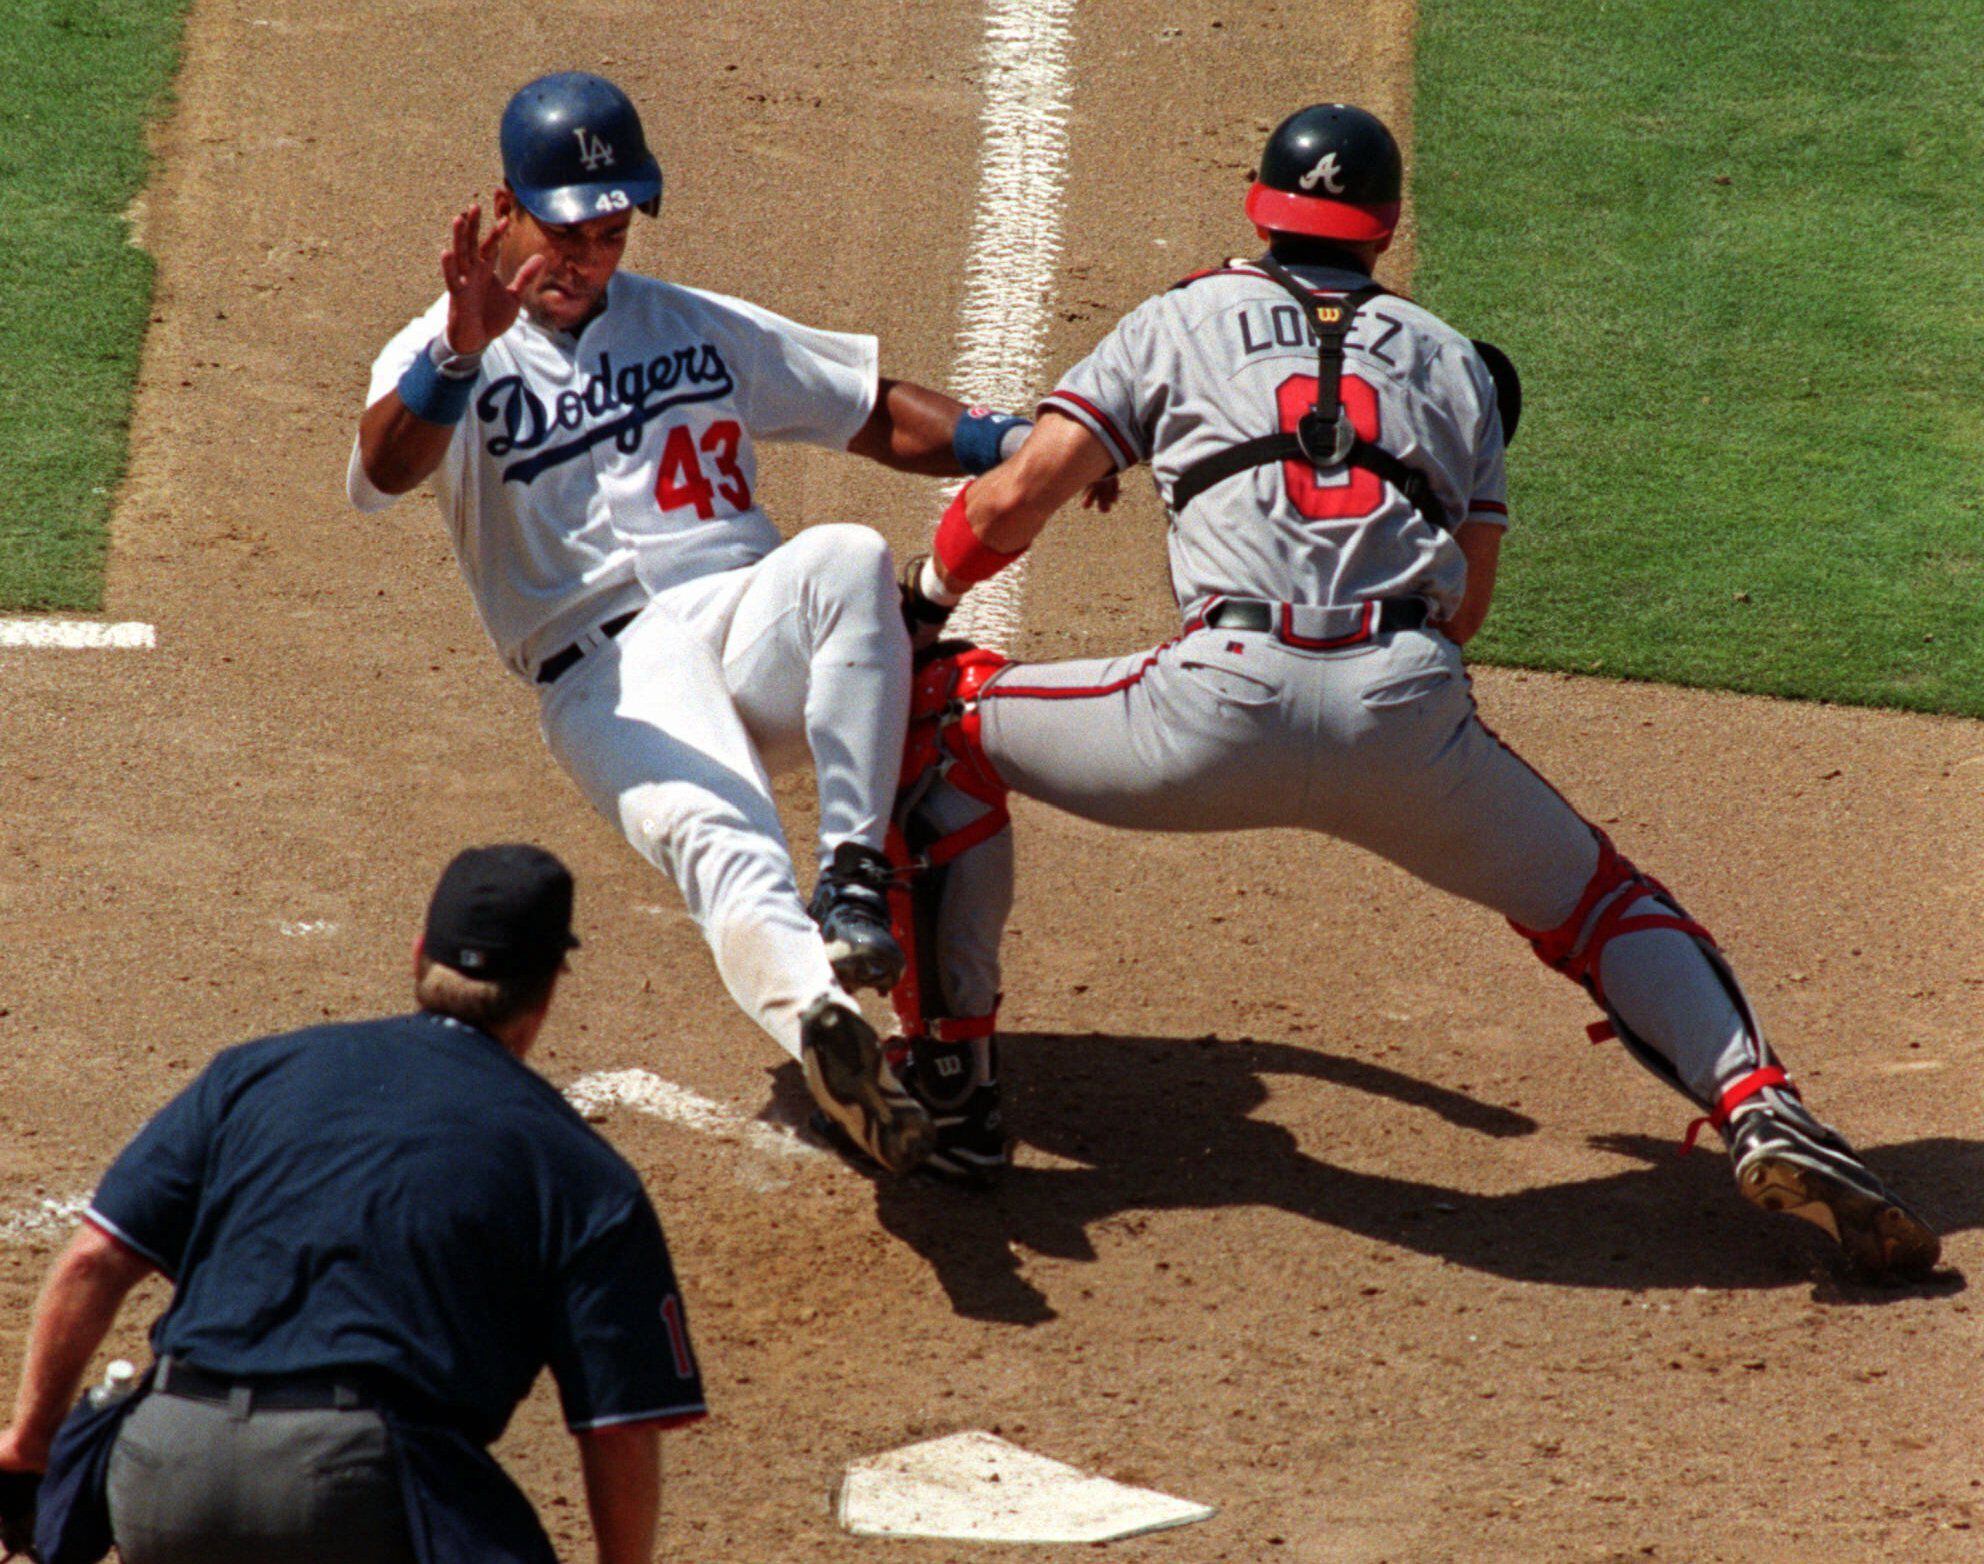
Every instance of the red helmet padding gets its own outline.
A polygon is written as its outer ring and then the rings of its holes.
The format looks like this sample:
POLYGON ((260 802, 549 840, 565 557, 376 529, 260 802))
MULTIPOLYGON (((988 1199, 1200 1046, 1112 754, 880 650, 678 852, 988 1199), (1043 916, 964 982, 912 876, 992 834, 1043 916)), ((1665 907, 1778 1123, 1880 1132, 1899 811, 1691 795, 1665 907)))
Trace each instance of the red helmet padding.
POLYGON ((1390 237, 1398 222, 1400 203, 1361 205, 1273 189, 1256 181, 1244 202, 1246 214, 1258 227, 1272 231, 1355 241, 1380 241, 1390 237))

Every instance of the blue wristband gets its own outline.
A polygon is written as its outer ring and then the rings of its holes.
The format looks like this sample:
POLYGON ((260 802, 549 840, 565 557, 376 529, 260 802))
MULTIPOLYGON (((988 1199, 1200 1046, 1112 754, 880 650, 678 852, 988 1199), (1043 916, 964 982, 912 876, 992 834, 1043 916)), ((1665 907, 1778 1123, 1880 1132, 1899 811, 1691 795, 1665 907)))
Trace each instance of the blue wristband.
POLYGON ((972 476, 982 475, 1000 463, 1002 446, 1007 434, 1016 427, 1031 427, 1031 421, 1016 415, 996 412, 983 408, 972 408, 959 416, 954 429, 953 442, 954 453, 961 467, 972 476))
POLYGON ((421 420, 438 425, 451 426, 461 422, 471 402, 476 381, 476 376, 454 377, 443 375, 435 365, 429 351, 422 349, 398 381, 397 391, 403 406, 421 420))

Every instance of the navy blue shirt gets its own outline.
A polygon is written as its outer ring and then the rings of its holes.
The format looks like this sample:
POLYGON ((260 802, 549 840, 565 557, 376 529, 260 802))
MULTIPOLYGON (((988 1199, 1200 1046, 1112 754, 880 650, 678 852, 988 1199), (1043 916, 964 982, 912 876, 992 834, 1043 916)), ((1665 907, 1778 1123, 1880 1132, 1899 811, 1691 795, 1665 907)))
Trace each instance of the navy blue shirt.
POLYGON ((705 1404, 660 1223, 636 1174, 548 1083, 483 1032, 426 1014, 314 1028, 228 1049, 139 1133, 98 1186, 88 1219, 175 1278, 175 1298, 152 1332, 153 1349, 218 1374, 244 1376, 355 1369, 388 1386, 403 1414, 444 1420, 485 1443, 496 1438, 544 1365, 551 1366, 571 1428, 700 1416, 705 1404))

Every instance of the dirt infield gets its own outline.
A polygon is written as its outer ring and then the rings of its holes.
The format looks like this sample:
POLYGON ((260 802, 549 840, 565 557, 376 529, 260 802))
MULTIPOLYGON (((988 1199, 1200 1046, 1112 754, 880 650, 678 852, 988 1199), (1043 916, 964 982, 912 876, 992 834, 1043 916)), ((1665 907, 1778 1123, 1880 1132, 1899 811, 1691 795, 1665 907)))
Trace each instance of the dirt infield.
MULTIPOLYGON (((1685 1106, 1581 1029, 1590 1009, 1501 926, 1345 849, 1278 834, 1195 841, 1124 837, 1023 808, 1008 1061, 1022 1166, 995 1196, 869 1180, 829 1159, 778 1160, 622 1110, 605 1128, 650 1179, 682 1271, 716 1416, 669 1440, 665 1557, 699 1561, 1035 1559, 1050 1551, 858 1542, 834 1531, 828 1495, 845 1461, 928 1434, 991 1427, 1035 1450, 1220 1506, 1212 1522, 1113 1549, 1148 1560, 1972 1558, 1983 1493, 1963 1409, 1984 1389, 1967 1291, 1870 1294, 1834 1282, 1805 1230, 1742 1205, 1717 1154, 1674 1157, 1685 1106)), ((942 384, 950 362, 974 183, 978 10, 967 4, 673 8, 630 27, 626 6, 195 0, 179 102, 144 225, 162 273, 115 546, 109 612, 160 626, 155 654, 0 654, 0 905, 8 937, 0 1016, 0 1200, 86 1192, 107 1155, 220 1044, 329 1015, 399 1008, 412 925, 438 863, 467 839, 534 838, 579 871, 584 960, 535 1062, 556 1080, 638 1065, 747 1112, 800 1104, 798 1077, 729 1005, 674 895, 595 818, 541 749, 530 696, 496 668, 427 500, 366 520, 341 499, 351 425, 376 346, 429 299, 447 214, 492 179, 494 118, 514 84, 580 63, 616 75, 643 106, 670 182, 661 226, 639 226, 630 263, 831 325, 879 329, 893 371, 942 384)), ((1974 1266, 1984 1214, 1976 1029, 1984 727, 1493 671, 1478 679, 1488 718, 1721 934, 1812 1099, 1951 1230, 1950 1257, 1974 1266)), ((1100 0, 1080 12, 1066 252, 1050 362, 1064 365, 1144 293, 1250 240, 1235 210, 1257 138, 1288 105, 1340 94, 1407 121, 1409 20, 1396 5, 1303 6, 1100 0)), ((1140 478, 1133 504, 1051 530, 1032 565, 1023 652, 1086 654, 1167 635, 1160 514, 1140 478)), ((784 525, 867 519, 906 547, 933 521, 935 488, 811 451, 769 456, 761 485, 784 525)), ((571 1560, 591 1557, 573 1451, 542 1388, 504 1442, 571 1560)), ((8 1380, 47 1237, 0 1248, 8 1380)))

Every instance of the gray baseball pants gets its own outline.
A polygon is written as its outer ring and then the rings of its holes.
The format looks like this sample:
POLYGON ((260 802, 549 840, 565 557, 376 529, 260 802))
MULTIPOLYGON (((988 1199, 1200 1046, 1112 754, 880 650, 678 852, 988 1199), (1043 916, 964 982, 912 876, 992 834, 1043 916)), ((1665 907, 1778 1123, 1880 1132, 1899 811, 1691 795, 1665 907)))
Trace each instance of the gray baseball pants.
MULTIPOLYGON (((1206 832, 1291 826, 1326 833, 1392 861, 1430 884, 1493 909, 1526 929, 1554 930, 1576 912, 1599 863, 1598 835, 1563 797, 1480 722, 1458 647, 1434 630, 1402 630, 1338 650, 1301 650, 1269 632, 1200 628, 1157 650, 1123 657, 1006 667, 984 690, 978 705, 984 754, 1012 791, 1098 823, 1129 829, 1206 832)), ((1599 974, 1610 1007, 1698 1101, 1713 1102, 1721 1084, 1756 1067, 1764 1045, 1694 937, 1669 928, 1625 933, 1603 944, 1599 974)), ((1000 994, 997 944, 1011 902, 1011 850, 998 837, 950 865, 939 924, 938 970, 949 1015, 986 1015, 1000 994)), ((919 807, 928 826, 953 831, 984 807, 942 785, 919 807)), ((1631 892, 1634 912, 1669 910, 1655 896, 1631 892)))
POLYGON ((130 1413, 111 1452, 107 1494, 114 1536, 124 1564, 411 1564, 415 1561, 388 1433, 378 1412, 368 1410, 246 1411, 166 1394, 152 1394, 130 1413))

